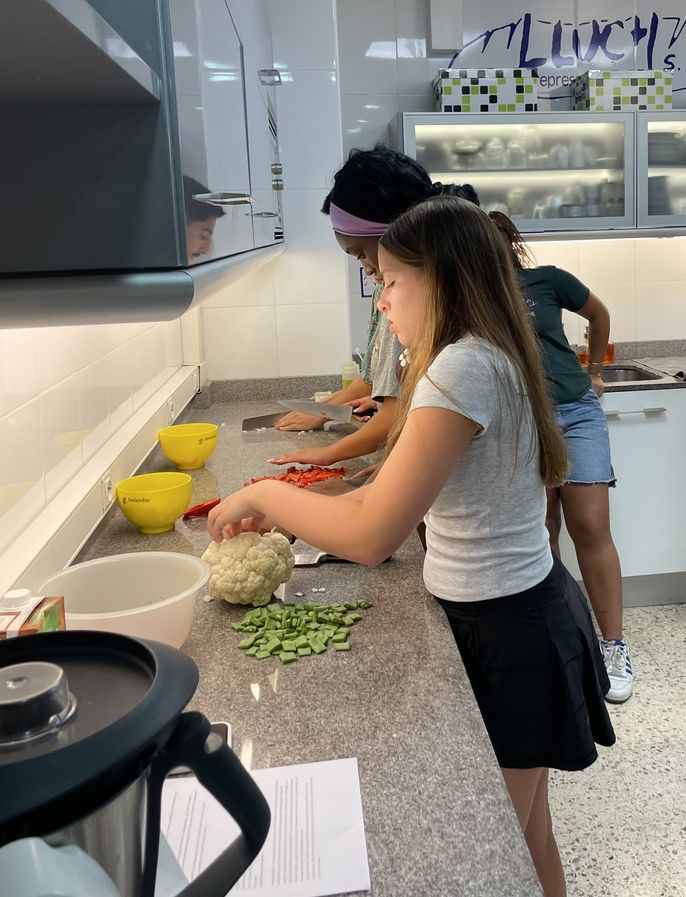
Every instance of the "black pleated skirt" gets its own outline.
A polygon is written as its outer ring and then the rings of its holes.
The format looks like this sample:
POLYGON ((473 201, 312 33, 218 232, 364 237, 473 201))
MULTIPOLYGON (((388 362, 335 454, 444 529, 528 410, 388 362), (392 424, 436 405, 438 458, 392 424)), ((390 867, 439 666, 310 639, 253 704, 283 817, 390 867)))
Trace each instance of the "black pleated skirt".
POLYGON ((526 591, 495 599, 471 602, 454 602, 438 599, 446 613, 500 766, 506 768, 546 767, 567 770, 581 770, 597 760, 596 744, 611 746, 616 740, 603 697, 610 686, 585 597, 562 563, 555 556, 551 571, 543 581, 526 591))

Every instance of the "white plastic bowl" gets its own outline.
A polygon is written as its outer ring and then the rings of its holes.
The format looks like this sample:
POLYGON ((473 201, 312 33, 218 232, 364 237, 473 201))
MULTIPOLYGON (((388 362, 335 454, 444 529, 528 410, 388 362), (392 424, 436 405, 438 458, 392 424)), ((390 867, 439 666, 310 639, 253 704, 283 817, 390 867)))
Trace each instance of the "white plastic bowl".
POLYGON ((208 582, 210 570, 205 562, 193 556, 172 552, 137 552, 110 556, 74 565, 52 576, 43 583, 40 589, 40 594, 64 596, 67 629, 103 630, 163 642, 179 649, 191 630, 197 596, 208 582))

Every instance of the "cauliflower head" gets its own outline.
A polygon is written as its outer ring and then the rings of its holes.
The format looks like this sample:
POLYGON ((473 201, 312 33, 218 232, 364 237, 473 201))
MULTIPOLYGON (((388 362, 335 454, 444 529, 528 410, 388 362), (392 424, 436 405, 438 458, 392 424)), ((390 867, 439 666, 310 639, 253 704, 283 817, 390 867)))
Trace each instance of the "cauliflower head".
POLYGON ((268 604, 276 587, 290 579, 294 564, 294 556, 288 539, 280 533, 274 532, 261 535, 255 532, 246 532, 219 544, 212 542, 201 557, 210 567, 209 592, 213 597, 224 599, 227 603, 259 606, 268 604))

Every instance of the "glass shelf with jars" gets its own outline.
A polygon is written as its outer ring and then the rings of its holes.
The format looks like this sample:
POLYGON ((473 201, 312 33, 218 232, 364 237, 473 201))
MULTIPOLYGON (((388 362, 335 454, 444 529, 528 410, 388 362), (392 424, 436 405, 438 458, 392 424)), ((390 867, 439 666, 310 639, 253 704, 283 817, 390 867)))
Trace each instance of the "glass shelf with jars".
POLYGON ((489 115, 454 113, 401 114, 400 123, 403 151, 416 158, 427 170, 434 181, 471 183, 477 191, 485 211, 499 210, 509 215, 524 233, 635 228, 634 204, 634 117, 632 113, 608 113, 561 112, 557 113, 520 113, 489 115))
POLYGON ((639 112, 637 116, 638 227, 665 227, 686 225, 686 110, 664 113, 639 112))

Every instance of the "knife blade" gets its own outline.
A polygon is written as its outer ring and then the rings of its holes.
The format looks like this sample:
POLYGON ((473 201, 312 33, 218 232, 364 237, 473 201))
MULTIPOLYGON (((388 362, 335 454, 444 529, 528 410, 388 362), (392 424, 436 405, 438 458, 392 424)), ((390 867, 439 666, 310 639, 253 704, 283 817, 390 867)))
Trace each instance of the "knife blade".
POLYGON ((267 428, 272 428, 281 418, 285 416, 286 412, 279 412, 246 419, 242 420, 242 431, 244 432, 267 428))
POLYGON ((315 566, 324 561, 332 562, 353 563, 344 558, 341 558, 316 549, 311 549, 308 551, 304 550, 294 554, 294 567, 311 566, 315 566))
POLYGON ((346 405, 341 405, 330 403, 318 402, 311 400, 281 400, 277 403, 290 410, 308 414, 317 415, 341 422, 347 423, 352 420, 352 406, 346 405))

